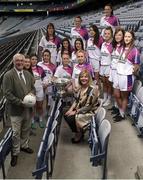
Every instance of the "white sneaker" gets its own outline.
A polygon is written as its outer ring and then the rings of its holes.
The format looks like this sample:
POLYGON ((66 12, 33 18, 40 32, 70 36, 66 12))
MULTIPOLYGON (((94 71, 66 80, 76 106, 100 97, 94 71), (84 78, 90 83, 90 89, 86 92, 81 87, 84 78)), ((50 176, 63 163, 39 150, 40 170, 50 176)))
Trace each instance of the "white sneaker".
POLYGON ((111 101, 110 99, 107 99, 103 104, 104 107, 110 105, 111 101))

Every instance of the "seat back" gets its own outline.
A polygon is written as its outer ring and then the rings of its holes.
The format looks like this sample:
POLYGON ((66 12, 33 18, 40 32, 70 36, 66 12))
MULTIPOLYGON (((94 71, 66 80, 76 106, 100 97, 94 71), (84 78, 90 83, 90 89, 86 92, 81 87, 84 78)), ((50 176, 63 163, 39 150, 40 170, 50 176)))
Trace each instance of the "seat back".
POLYGON ((98 128, 105 117, 106 115, 106 110, 102 107, 100 107, 97 112, 96 118, 95 121, 97 125, 98 128))
POLYGON ((0 159, 0 167, 1 165, 2 160, 3 161, 3 163, 6 157, 9 153, 10 151, 11 153, 12 147, 12 130, 10 127, 5 135, 0 147, 0 156, 1 154, 0 159))
POLYGON ((62 104, 62 102, 60 98, 57 105, 57 110, 59 110, 61 108, 62 104))
POLYGON ((143 85, 139 90, 137 94, 137 98, 139 99, 139 102, 143 104, 143 85))
POLYGON ((101 123, 99 127, 98 134, 101 146, 101 152, 105 152, 105 154, 108 146, 108 141, 111 130, 111 126, 110 122, 106 119, 104 119, 101 123))
POLYGON ((41 141, 40 145, 37 156, 36 169, 38 169, 42 167, 43 166, 45 153, 44 147, 44 143, 45 142, 41 141))
POLYGON ((133 94, 137 95, 138 92, 142 85, 141 81, 139 80, 135 80, 132 91, 133 94))

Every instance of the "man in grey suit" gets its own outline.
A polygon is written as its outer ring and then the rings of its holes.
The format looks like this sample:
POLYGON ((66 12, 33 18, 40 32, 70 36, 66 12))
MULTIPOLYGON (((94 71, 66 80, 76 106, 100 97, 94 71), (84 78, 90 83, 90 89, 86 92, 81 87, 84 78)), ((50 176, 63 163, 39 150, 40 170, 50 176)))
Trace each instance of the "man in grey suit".
POLYGON ((24 97, 31 92, 34 96, 35 91, 34 86, 34 80, 31 74, 27 71, 23 70, 24 66, 24 59, 25 59, 24 55, 20 54, 15 54, 13 57, 13 61, 14 67, 4 75, 3 82, 3 91, 6 98, 7 99, 8 111, 10 118, 13 132, 12 141, 12 151, 11 166, 15 166, 17 163, 18 154, 20 153, 20 150, 25 152, 28 153, 33 153, 33 150, 29 147, 28 143, 29 139, 29 135, 31 124, 31 113, 32 109, 27 107, 26 106, 23 101, 24 97))

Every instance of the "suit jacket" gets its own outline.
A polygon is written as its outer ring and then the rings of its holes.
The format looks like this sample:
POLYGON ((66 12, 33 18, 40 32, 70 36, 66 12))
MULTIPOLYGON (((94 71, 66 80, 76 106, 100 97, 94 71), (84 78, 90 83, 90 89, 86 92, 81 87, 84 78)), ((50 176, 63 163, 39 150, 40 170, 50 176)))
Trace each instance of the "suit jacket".
POLYGON ((26 95, 31 92, 31 93, 35 93, 34 84, 34 79, 33 77, 28 71, 24 70, 23 71, 24 76, 26 81, 26 85, 24 82, 23 84, 21 80, 20 80, 18 75, 15 69, 13 68, 4 75, 3 82, 3 91, 5 98, 6 96, 7 102, 9 115, 14 116, 18 116, 22 114, 24 110, 25 107, 23 106, 22 101, 25 96, 26 95))

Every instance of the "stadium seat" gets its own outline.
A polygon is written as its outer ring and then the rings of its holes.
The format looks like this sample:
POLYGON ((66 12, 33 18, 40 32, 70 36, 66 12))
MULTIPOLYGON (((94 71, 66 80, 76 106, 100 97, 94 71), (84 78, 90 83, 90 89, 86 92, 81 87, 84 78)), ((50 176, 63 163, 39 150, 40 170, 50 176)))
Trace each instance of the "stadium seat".
POLYGON ((46 150, 44 147, 44 142, 41 142, 38 153, 37 158, 36 166, 36 170, 32 172, 32 175, 35 176, 35 179, 42 179, 43 173, 46 172, 46 174, 48 180, 51 175, 53 170, 53 162, 52 147, 54 139, 54 134, 52 133, 51 132, 48 138, 48 142, 46 150))
POLYGON ((102 107, 101 106, 98 110, 96 115, 94 116, 92 116, 89 129, 89 137, 88 141, 91 146, 93 145, 91 145, 92 143, 92 137, 94 130, 93 130, 94 128, 97 134, 98 129, 100 125, 103 120, 104 119, 105 119, 106 114, 106 110, 102 107))
POLYGON ((5 167, 4 163, 7 155, 11 152, 12 148, 12 130, 13 129, 9 128, 5 135, 0 144, 0 168, 2 168, 3 178, 4 179, 6 178, 5 167))
MULTIPOLYGON (((108 145, 109 137, 111 130, 111 125, 109 121, 105 119, 105 120, 102 121, 100 126, 99 127, 97 135, 98 133, 98 140, 99 144, 98 142, 99 151, 97 155, 95 155, 91 156, 90 161, 91 159, 91 162, 97 162, 97 163, 101 161, 102 161, 103 167, 103 174, 102 179, 106 179, 107 177, 107 155, 108 145)), ((92 164, 94 165, 94 163, 92 164)), ((96 163, 95 164, 97 165, 96 163)))

